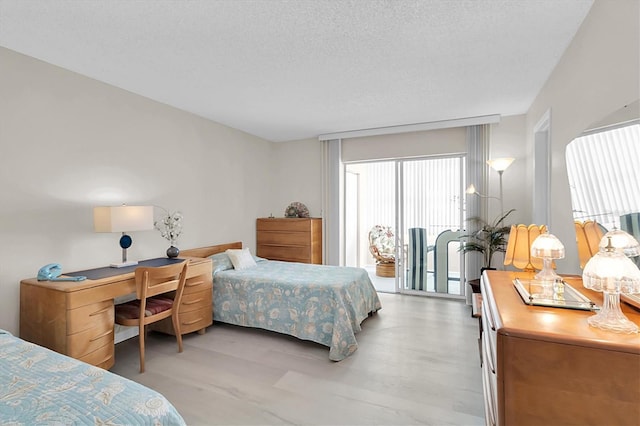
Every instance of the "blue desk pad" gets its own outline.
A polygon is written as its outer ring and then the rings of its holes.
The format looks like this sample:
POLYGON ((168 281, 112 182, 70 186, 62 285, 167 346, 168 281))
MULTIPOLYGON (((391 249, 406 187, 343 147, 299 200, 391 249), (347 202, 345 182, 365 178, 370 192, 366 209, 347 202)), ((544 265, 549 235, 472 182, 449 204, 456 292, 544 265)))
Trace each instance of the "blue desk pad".
POLYGON ((65 273, 62 275, 71 276, 86 276, 86 279, 95 280, 134 272, 137 267, 158 267, 183 262, 185 259, 169 258, 165 257, 163 258, 157 258, 140 261, 137 265, 134 265, 120 268, 110 267, 105 267, 80 271, 65 273))

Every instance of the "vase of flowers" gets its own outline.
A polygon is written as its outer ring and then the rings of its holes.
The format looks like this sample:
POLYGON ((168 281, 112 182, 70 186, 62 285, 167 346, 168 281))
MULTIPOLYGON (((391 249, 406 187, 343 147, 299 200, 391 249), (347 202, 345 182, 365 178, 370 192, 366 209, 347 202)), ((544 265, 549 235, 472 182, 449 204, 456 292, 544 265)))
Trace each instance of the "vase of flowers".
POLYGON ((162 209, 166 214, 159 220, 154 223, 154 228, 160 231, 161 236, 169 241, 170 245, 166 253, 169 258, 176 258, 179 254, 179 250, 176 246, 176 242, 182 231, 182 222, 183 218, 182 213, 178 211, 174 212, 170 212, 164 209, 162 209))

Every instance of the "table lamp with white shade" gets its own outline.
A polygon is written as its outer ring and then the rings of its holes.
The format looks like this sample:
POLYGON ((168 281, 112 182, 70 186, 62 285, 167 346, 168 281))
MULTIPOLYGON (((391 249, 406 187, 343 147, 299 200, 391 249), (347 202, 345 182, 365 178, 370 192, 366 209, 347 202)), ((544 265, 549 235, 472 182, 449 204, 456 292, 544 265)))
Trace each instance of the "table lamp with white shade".
POLYGON ((603 303, 601 309, 596 315, 588 318, 589 325, 605 330, 620 333, 638 333, 639 328, 622 313, 620 306, 620 293, 635 294, 640 293, 640 270, 621 250, 617 250, 612 244, 613 236, 606 236, 607 245, 587 262, 583 271, 583 284, 585 288, 603 293, 603 303))
POLYGON ((553 282, 560 276, 553 270, 552 261, 557 259, 561 259, 565 257, 565 248, 561 241, 552 234, 545 232, 536 237, 531 246, 531 256, 534 257, 543 259, 543 269, 535 275, 534 279, 541 281, 548 281, 553 282))
POLYGON ((132 245, 132 239, 126 232, 145 230, 152 230, 154 226, 153 213, 153 206, 134 206, 122 205, 120 206, 106 206, 94 207, 94 228, 95 232, 121 232, 122 235, 119 241, 122 249, 122 262, 118 263, 113 263, 109 266, 119 268, 138 264, 138 262, 127 260, 127 249, 132 245))
POLYGON ((614 229, 607 232, 600 241, 599 248, 601 251, 606 249, 610 242, 611 246, 618 251, 628 257, 640 256, 640 243, 630 234, 625 231, 618 229, 614 229))

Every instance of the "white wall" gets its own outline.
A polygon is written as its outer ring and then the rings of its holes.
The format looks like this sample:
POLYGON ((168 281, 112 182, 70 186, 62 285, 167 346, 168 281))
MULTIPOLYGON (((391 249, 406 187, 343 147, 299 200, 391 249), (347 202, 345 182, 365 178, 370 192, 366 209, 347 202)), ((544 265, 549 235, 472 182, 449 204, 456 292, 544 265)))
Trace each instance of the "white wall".
MULTIPOLYGON (((531 202, 526 192, 522 190, 526 181, 527 164, 529 160, 526 148, 525 117, 524 115, 502 117, 499 123, 491 125, 489 148, 489 159, 508 157, 516 158, 509 168, 503 172, 503 203, 505 211, 516 209, 504 223, 508 224, 528 223, 531 219, 531 202)), ((488 190, 486 195, 499 197, 499 174, 489 167, 488 176, 488 190)), ((500 213, 500 201, 491 199, 489 205, 489 220, 497 218, 500 213)))
MULTIPOLYGON (((255 137, 0 47, 0 328, 18 334, 19 304, 19 280, 35 276, 42 264, 60 262, 66 272, 101 266, 120 259, 119 235, 93 233, 92 207, 97 205, 152 204, 184 213, 184 231, 177 244, 181 249, 239 240, 255 249, 255 218, 265 214, 271 199, 271 180, 273 143, 255 137)), ((168 244, 156 231, 132 232, 133 245, 129 250, 129 259, 163 257, 168 244)))
POLYGON ((526 114, 526 129, 528 158, 527 191, 531 194, 533 169, 533 128, 547 110, 551 110, 551 216, 550 231, 564 243, 567 254, 565 259, 557 262, 559 272, 581 273, 579 267, 565 157, 566 146, 583 131, 606 116, 638 99, 640 95, 640 3, 636 0, 618 0, 614 1, 596 1, 574 39, 526 114))
POLYGON ((311 217, 322 217, 322 144, 318 138, 295 141, 274 143, 273 157, 275 165, 272 171, 272 185, 270 202, 262 211, 262 217, 267 217, 271 214, 276 217, 283 217, 286 207, 292 202, 300 202, 306 205, 309 210, 311 217))

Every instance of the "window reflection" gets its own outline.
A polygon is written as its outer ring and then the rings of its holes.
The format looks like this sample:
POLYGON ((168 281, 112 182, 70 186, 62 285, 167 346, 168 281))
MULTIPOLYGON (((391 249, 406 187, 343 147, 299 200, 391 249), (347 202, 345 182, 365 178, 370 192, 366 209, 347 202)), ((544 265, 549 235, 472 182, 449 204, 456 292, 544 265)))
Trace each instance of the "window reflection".
POLYGON ((567 147, 566 157, 568 176, 570 186, 574 219, 578 221, 594 220, 608 230, 621 228, 621 216, 640 212, 640 120, 631 121, 590 131, 575 139, 567 147))

